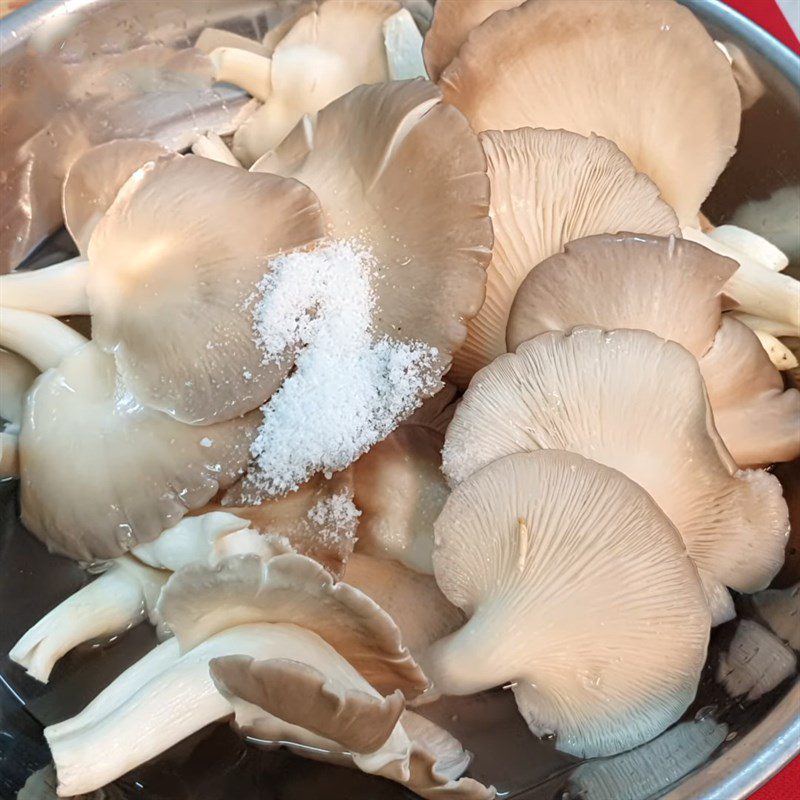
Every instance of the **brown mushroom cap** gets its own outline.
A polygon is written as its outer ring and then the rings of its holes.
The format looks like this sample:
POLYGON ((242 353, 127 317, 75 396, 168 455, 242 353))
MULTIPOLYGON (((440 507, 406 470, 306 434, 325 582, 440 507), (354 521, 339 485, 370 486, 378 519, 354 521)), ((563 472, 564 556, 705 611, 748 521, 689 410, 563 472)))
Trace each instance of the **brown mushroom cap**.
POLYGON ((561 251, 568 242, 590 235, 628 230, 655 235, 680 234, 674 211, 659 196, 657 187, 649 178, 639 173, 613 142, 594 135, 586 137, 568 131, 524 128, 513 131, 488 131, 480 136, 487 158, 491 189, 491 213, 495 237, 492 259, 487 271, 486 301, 477 315, 469 322, 467 340, 455 356, 450 377, 464 387, 476 371, 505 351, 505 330, 514 296, 526 276, 545 259, 561 251))
POLYGON ((323 235, 322 213, 313 192, 298 183, 272 175, 256 175, 197 156, 172 156, 146 165, 131 176, 95 230, 89 248, 90 272, 88 290, 95 339, 106 350, 113 351, 122 377, 134 393, 150 406, 192 425, 231 419, 262 404, 282 382, 290 366, 289 359, 265 365, 252 330, 253 320, 245 305, 268 269, 268 259, 279 252, 309 245, 323 235), (231 237, 231 225, 236 225, 236 235, 231 237))
POLYGON ((277 149, 255 163, 253 169, 293 177, 311 187, 322 203, 332 237, 342 240, 355 240, 372 252, 378 266, 371 282, 376 296, 375 333, 401 340, 417 340, 439 350, 433 369, 443 374, 466 333, 465 321, 477 312, 483 300, 486 267, 491 253, 492 233, 488 213, 489 189, 485 158, 477 138, 457 109, 442 103, 439 90, 430 82, 415 80, 358 87, 320 111, 313 123, 309 118, 300 123, 277 149))
POLYGON ((23 523, 53 551, 80 560, 117 557, 140 542, 150 541, 177 522, 191 509, 204 505, 221 489, 231 484, 246 466, 250 443, 258 423, 257 414, 210 426, 188 426, 139 403, 118 377, 113 358, 91 342, 64 358, 59 366, 46 372, 36 381, 30 393, 20 434, 21 480, 21 512, 23 523))
POLYGON ((316 633, 338 651, 377 689, 386 695, 400 688, 407 697, 414 697, 427 687, 427 680, 401 641, 399 631, 389 616, 365 594, 345 583, 336 583, 320 564, 300 554, 277 555, 265 563, 255 556, 234 556, 223 560, 214 568, 199 564, 191 565, 175 573, 162 592, 157 611, 174 632, 184 650, 188 650, 222 630, 255 622, 292 623, 316 633))
POLYGON ((790 461, 800 456, 800 392, 795 388, 785 389, 781 374, 773 365, 757 337, 748 327, 736 319, 725 315, 711 347, 699 361, 714 414, 714 424, 737 463, 742 466, 767 464, 780 461, 790 461))
POLYGON ((675 528, 643 489, 617 471, 571 453, 552 450, 506 456, 475 473, 455 489, 436 525, 435 577, 445 595, 471 617, 465 626, 431 647, 423 661, 435 688, 445 693, 465 694, 510 682, 520 711, 534 734, 556 733, 558 749, 584 757, 614 754, 647 741, 680 717, 694 696, 706 654, 710 618, 698 577, 675 528))
POLYGON ((122 186, 134 172, 148 162, 169 154, 169 150, 156 142, 139 139, 122 139, 106 143, 90 149, 77 158, 70 168, 63 187, 62 200, 65 224, 82 255, 86 255, 92 231, 112 203, 122 186))
POLYGON ((603 331, 597 328, 576 328, 569 334, 550 331, 520 345, 515 354, 502 356, 475 376, 448 429, 443 456, 443 470, 453 486, 486 465, 511 453, 544 449, 569 450, 619 470, 648 491, 678 529, 705 582, 717 622, 729 614, 722 585, 749 593, 766 587, 783 562, 788 526, 787 508, 777 478, 761 470, 739 471, 715 431, 697 360, 681 346, 640 330, 603 331))
POLYGON ((568 244, 563 252, 544 261, 525 279, 518 291, 509 315, 506 339, 509 350, 513 352, 521 343, 550 330, 568 330, 576 325, 595 325, 608 328, 631 328, 651 331, 662 338, 678 342, 698 359, 710 348, 722 318, 725 284, 738 267, 736 263, 692 242, 673 237, 665 238, 634 233, 592 236, 568 244))
POLYGON ((525 0, 437 0, 431 25, 424 39, 423 54, 426 67, 431 80, 438 81, 443 71, 453 60, 473 29, 477 27, 495 12, 515 8, 525 0))
POLYGON ((506 130, 527 126, 569 130, 585 135, 595 133, 614 141, 639 170, 650 176, 684 225, 695 221, 701 204, 732 155, 738 138, 741 110, 739 92, 728 61, 693 13, 672 0, 653 0, 637 4, 635 11, 617 0, 595 0, 591 3, 536 0, 510 10, 497 12, 475 29, 440 78, 445 100, 462 109, 476 131, 491 129, 506 130))

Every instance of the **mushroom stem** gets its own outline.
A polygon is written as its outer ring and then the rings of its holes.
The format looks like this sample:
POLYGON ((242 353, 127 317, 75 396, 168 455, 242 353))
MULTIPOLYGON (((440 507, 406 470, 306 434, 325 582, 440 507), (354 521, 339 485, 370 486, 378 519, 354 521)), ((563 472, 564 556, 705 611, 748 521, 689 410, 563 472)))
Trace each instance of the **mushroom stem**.
POLYGON ((55 664, 61 657, 78 645, 95 639, 119 634, 137 625, 145 618, 168 574, 140 564, 135 559, 125 556, 113 562, 107 571, 72 595, 48 613, 25 634, 10 651, 11 660, 23 666, 33 678, 46 683, 55 664))
POLYGON ((42 313, 56 316, 75 314, 88 314, 89 310, 86 289, 89 261, 80 257, 76 257, 39 270, 21 271, 0 276, 0 306, 42 313))
POLYGON ((755 315, 737 311, 728 312, 738 320, 755 332, 761 331, 775 337, 796 337, 800 336, 800 329, 797 328, 787 323, 769 319, 755 315))
POLYGON ((762 330, 755 330, 753 331, 775 367, 782 371, 796 368, 798 365, 798 360, 789 348, 781 342, 773 335, 762 330))
MULTIPOLYGON (((77 716, 72 726, 50 726, 45 731, 59 778, 58 796, 72 796, 91 792, 111 782, 133 768, 157 755, 203 727, 232 713, 232 706, 217 690, 210 676, 209 663, 212 658, 235 654, 243 654, 262 659, 275 656, 275 645, 269 632, 277 626, 255 623, 227 630, 192 649, 143 682, 129 681, 126 688, 132 691, 105 714, 93 713, 91 724, 77 716)), ((126 680, 127 671, 111 685, 126 680)))
POLYGON ((692 228, 682 227, 683 238, 696 242, 719 254, 734 259, 740 266, 726 284, 725 291, 733 297, 739 305, 741 311, 767 318, 774 321, 789 324, 796 330, 800 329, 800 282, 755 259, 751 255, 733 247, 726 241, 716 239, 692 228))
POLYGON ((18 443, 18 436, 14 433, 7 431, 2 431, 0 434, 0 479, 19 477, 18 443))
POLYGON ((197 139, 192 146, 192 152, 196 155, 235 167, 242 168, 242 165, 219 135, 213 132, 208 132, 197 139))
POLYGON ((64 357, 86 343, 87 339, 67 325, 48 315, 32 311, 0 307, 0 346, 21 355, 42 371, 58 365, 64 357))
POLYGON ((271 93, 271 76, 272 60, 267 57, 238 48, 228 47, 219 47, 209 54, 213 66, 216 81, 230 83, 243 89, 257 99, 263 102, 268 99, 271 93))

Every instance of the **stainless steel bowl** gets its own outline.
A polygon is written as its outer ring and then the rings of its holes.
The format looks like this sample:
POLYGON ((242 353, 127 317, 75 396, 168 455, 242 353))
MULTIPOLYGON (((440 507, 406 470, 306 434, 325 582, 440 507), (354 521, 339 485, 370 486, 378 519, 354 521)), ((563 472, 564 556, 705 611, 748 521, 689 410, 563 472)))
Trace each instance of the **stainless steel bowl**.
MULTIPOLYGON (((6 658, 11 644, 33 622, 87 579, 74 564, 49 555, 19 525, 14 486, 0 486, 0 798, 12 797, 28 775, 48 762, 40 727, 77 712, 93 694, 153 644, 152 634, 141 625, 110 648, 86 648, 67 657, 57 668, 48 687, 36 684, 6 658)), ((774 238, 778 212, 769 206, 778 192, 790 209, 780 232, 792 253, 791 271, 800 275, 800 232, 794 210, 800 215, 800 60, 777 41, 718 0, 682 0, 696 12, 717 39, 738 45, 762 85, 763 95, 744 114, 739 150, 703 209, 714 223, 735 220, 774 238)), ((6 139, 10 102, 16 124, 26 115, 25 72, 19 70, 30 37, 55 30, 77 61, 98 52, 115 52, 153 41, 188 46, 204 26, 215 25, 248 35, 262 34, 271 15, 298 0, 37 0, 0 22, 0 109, 0 136, 6 139)), ((411 798, 410 794, 393 785, 343 769, 306 762, 281 751, 265 753, 246 748, 226 728, 216 728, 179 745, 152 766, 146 766, 122 780, 106 796, 161 798, 281 798, 285 800, 411 798)), ((714 631, 707 673, 688 717, 714 715, 729 726, 729 735, 708 761, 685 778, 650 794, 676 800, 743 800, 800 752, 800 682, 793 676, 754 703, 728 698, 713 678, 718 656, 730 644, 734 623, 714 631)), ((507 693, 494 691, 464 701, 448 702, 428 712, 456 733, 476 755, 472 774, 497 785, 504 797, 548 800, 579 797, 570 781, 577 762, 530 736, 515 712, 507 693)), ((800 464, 781 467, 783 482, 793 485, 794 543, 780 585, 800 581, 796 537, 800 536, 800 464)), ((68 244, 65 235, 55 233, 27 260, 30 266, 49 264, 68 244)), ((38 789, 29 784, 29 798, 51 797, 52 774, 39 773, 38 789)), ((0 168, 0 192, 13 191, 0 168)), ((747 600, 737 602, 742 616, 752 614, 747 600)), ((221 93, 222 102, 240 102, 235 93, 221 93)), ((668 774, 668 764, 655 762, 653 772, 668 774)), ((1 141, 4 158, 10 155, 6 141, 1 141)))

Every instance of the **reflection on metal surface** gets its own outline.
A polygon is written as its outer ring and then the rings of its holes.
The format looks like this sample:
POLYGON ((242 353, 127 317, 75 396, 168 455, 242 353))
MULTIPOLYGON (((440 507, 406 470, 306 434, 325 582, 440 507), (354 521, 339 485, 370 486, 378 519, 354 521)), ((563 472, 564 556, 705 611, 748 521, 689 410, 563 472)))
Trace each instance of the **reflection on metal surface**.
POLYGON ((560 800, 646 800, 703 764, 726 739, 729 732, 728 726, 710 717, 678 724, 652 741, 633 750, 611 758, 598 759, 579 766, 570 776, 567 790, 560 800))
MULTIPOLYGON (((65 169, 73 148, 104 132, 102 120, 141 136, 141 111, 161 124, 183 92, 217 93, 218 106, 210 106, 210 114, 244 98, 202 86, 170 85, 162 105, 150 103, 165 87, 130 76, 120 85, 100 67, 91 81, 69 69, 93 56, 100 66, 119 62, 119 54, 142 45, 189 44, 204 26, 213 25, 256 38, 302 0, 57 0, 35 3, 3 23, 0 39, 4 91, 0 97, 0 125, 13 108, 16 114, 0 159, 0 236, 6 224, 22 226, 23 243, 12 242, 16 261, 60 220, 60 179, 42 166, 52 160, 65 169), (84 116, 105 92, 122 99, 122 109, 84 116), (59 47, 55 69, 42 69, 41 53, 59 47), (46 18, 56 21, 41 30, 30 49, 24 43, 46 18), (77 13, 65 23, 67 5, 77 13), (6 150, 19 154, 6 164, 6 150)), ((686 722, 634 753, 581 766, 528 734, 507 692, 495 691, 460 702, 445 700, 425 709, 427 715, 452 730, 476 756, 471 773, 518 800, 552 800, 564 791, 566 771, 573 770, 570 790, 612 785, 609 778, 652 763, 650 791, 658 791, 714 753, 710 761, 667 792, 667 800, 740 800, 763 782, 800 750, 800 685, 786 682, 750 704, 730 699, 714 677, 719 652, 728 649, 736 634, 733 625, 715 630, 709 673, 686 722), (697 742, 695 764, 683 759, 689 739, 697 742), (699 708, 717 706, 715 716, 691 721, 699 708), (727 724, 735 740, 716 742, 727 724)), ((4 486, 0 510, 0 675, 27 707, 0 683, 0 797, 12 797, 28 776, 50 760, 39 726, 74 715, 94 694, 154 644, 154 634, 141 625, 110 648, 81 649, 56 668, 51 686, 37 684, 7 660, 6 652, 23 631, 87 579, 75 565, 50 555, 18 526, 14 495, 4 486)), ((738 152, 704 207, 713 224, 732 221, 770 238, 794 260, 788 269, 798 275, 800 204, 800 62, 761 31, 715 0, 684 0, 703 17, 715 37, 738 47, 766 90, 745 113, 738 152)), ((405 791, 353 771, 305 761, 283 751, 265 753, 247 747, 224 725, 191 738, 123 779, 105 797, 155 797, 159 798, 293 800, 410 799, 405 791)), ((72 254, 63 237, 52 239, 34 256, 39 266, 72 254)), ((185 106, 168 120, 178 148, 189 117, 185 106)), ((798 485, 798 464, 776 469, 784 483, 798 485)), ((800 576, 800 552, 781 576, 791 584, 800 576)), ((193 82, 197 74, 184 63, 176 72, 193 82)), ((52 783, 52 773, 39 774, 42 792, 52 783)), ((199 129, 210 123, 191 120, 199 129)))

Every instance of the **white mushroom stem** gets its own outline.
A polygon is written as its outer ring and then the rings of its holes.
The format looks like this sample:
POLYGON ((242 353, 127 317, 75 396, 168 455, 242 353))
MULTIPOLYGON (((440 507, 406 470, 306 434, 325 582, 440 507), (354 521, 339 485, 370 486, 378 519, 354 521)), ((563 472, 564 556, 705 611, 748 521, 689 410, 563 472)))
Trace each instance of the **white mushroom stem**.
POLYGON ((797 328, 787 323, 769 319, 751 314, 737 311, 730 312, 730 314, 748 327, 754 331, 762 331, 774 337, 796 337, 800 336, 800 329, 797 328))
POLYGON ((156 756, 206 725, 232 714, 232 706, 214 686, 209 669, 210 659, 235 654, 248 655, 256 659, 285 657, 302 660, 305 654, 319 648, 328 649, 316 635, 292 625, 250 624, 229 629, 209 639, 165 666, 162 671, 144 676, 148 680, 129 680, 127 671, 112 686, 122 681, 129 693, 122 699, 115 693, 104 698, 118 701, 103 717, 104 708, 96 706, 87 708, 90 719, 81 719, 81 714, 64 724, 46 728, 45 733, 57 771, 59 796, 72 796, 91 792, 111 782, 136 766, 156 756))
POLYGON ((235 167, 241 168, 242 164, 238 161, 222 138, 217 134, 213 132, 208 132, 197 139, 192 146, 192 152, 196 155, 235 167))
POLYGON ((733 225, 721 225, 710 232, 709 236, 717 242, 721 243, 751 258, 763 266, 777 272, 784 270, 788 265, 789 259, 779 248, 763 237, 753 232, 741 227, 733 225))
POLYGON ((31 311, 0 307, 0 346, 21 355, 42 371, 58 365, 64 357, 86 343, 87 339, 73 329, 51 316, 31 311))
POLYGON ((722 255, 736 260, 740 266, 726 285, 726 290, 738 303, 742 311, 791 325, 796 329, 800 329, 800 282, 775 270, 755 259, 750 255, 733 248, 726 242, 717 240, 695 229, 686 227, 681 230, 684 238, 698 243, 722 255))
POLYGON ((209 54, 214 69, 215 79, 219 82, 230 83, 243 89, 260 101, 265 101, 271 95, 271 78, 272 62, 270 58, 238 48, 226 47, 219 47, 209 54))
POLYGON ((11 660, 25 667, 29 675, 46 683, 56 662, 69 651, 80 644, 101 638, 119 634, 140 623, 152 609, 161 586, 165 583, 170 573, 154 570, 126 556, 114 561, 106 572, 59 604, 29 630, 12 649, 9 655, 11 660))
POLYGON ((89 262, 83 258, 77 257, 54 265, 36 270, 16 272, 0 276, 0 306, 43 313, 55 316, 89 313, 88 301, 86 290, 89 262))
POLYGON ((753 331, 775 367, 779 370, 786 370, 793 369, 798 366, 798 360, 788 347, 781 342, 774 336, 762 330, 756 330, 753 331))
POLYGON ((15 433, 5 430, 0 433, 0 479, 19 477, 18 445, 18 437, 15 433))

